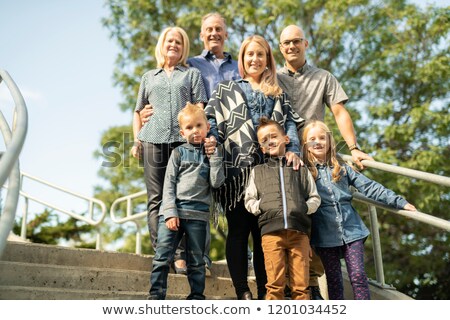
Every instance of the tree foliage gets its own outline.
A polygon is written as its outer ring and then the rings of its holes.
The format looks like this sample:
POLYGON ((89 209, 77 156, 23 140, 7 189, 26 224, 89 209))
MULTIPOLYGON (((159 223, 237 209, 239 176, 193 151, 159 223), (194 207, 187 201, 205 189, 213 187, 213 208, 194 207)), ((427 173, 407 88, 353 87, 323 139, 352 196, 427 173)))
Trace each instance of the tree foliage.
MULTIPOLYGON (((96 249, 95 239, 92 235, 94 228, 74 218, 70 218, 64 221, 61 220, 59 215, 46 209, 42 213, 36 214, 32 220, 27 223, 26 238, 34 243, 43 243, 47 244, 58 245, 62 242, 70 242, 75 247, 96 249)), ((15 223, 12 231, 16 234, 20 234, 21 225, 15 223)))
MULTIPOLYGON (((279 34, 286 25, 295 24, 302 26, 310 44, 306 54, 309 62, 332 72, 342 84, 350 99, 347 106, 355 123, 359 144, 379 161, 450 177, 450 165, 447 160, 450 156, 449 133, 450 128, 449 101, 449 7, 441 8, 430 6, 423 9, 402 0, 371 1, 363 0, 236 0, 232 1, 130 0, 109 0, 105 2, 111 14, 102 21, 121 49, 117 58, 113 79, 124 95, 119 107, 130 116, 130 126, 109 128, 104 134, 100 150, 95 154, 109 163, 119 154, 124 165, 102 167, 99 172, 106 185, 97 187, 97 195, 110 204, 118 197, 144 189, 143 170, 135 160, 129 157, 131 131, 131 119, 141 75, 147 70, 155 66, 154 49, 160 32, 167 26, 178 25, 186 29, 191 41, 191 56, 200 53, 203 47, 199 37, 201 17, 208 12, 217 11, 224 15, 228 23, 229 38, 226 44, 229 52, 236 58, 241 41, 254 32, 263 35, 271 44, 279 66, 284 62, 278 48, 279 34)), ((404 293, 419 299, 448 299, 450 294, 448 290, 450 265, 448 233, 390 213, 379 214, 386 280, 404 293)), ((421 211, 450 220, 450 188, 369 169, 367 175, 406 197, 421 211)), ((367 246, 368 258, 367 266, 370 276, 374 275, 370 254, 370 246, 367 246)), ((340 137, 328 112, 326 120, 333 127, 338 141, 340 137)), ((223 253, 223 241, 215 241, 214 246, 222 246, 217 252, 223 253)), ((118 227, 116 236, 123 235, 124 231, 118 227)), ((365 208, 361 207, 360 212, 364 215, 365 208)))

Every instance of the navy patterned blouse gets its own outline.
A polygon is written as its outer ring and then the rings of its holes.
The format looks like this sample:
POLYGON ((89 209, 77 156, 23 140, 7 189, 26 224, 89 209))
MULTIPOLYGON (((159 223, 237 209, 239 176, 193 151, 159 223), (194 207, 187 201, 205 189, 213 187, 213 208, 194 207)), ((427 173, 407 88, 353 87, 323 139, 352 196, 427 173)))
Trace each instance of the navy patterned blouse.
POLYGON ((187 102, 196 103, 207 103, 206 93, 199 69, 193 68, 189 68, 179 65, 174 68, 170 76, 161 68, 151 70, 145 73, 142 78, 137 99, 135 111, 140 111, 148 104, 152 105, 154 109, 154 113, 141 129, 137 138, 141 141, 157 144, 179 142, 185 141, 180 134, 180 129, 177 118, 178 114, 185 106, 187 102))

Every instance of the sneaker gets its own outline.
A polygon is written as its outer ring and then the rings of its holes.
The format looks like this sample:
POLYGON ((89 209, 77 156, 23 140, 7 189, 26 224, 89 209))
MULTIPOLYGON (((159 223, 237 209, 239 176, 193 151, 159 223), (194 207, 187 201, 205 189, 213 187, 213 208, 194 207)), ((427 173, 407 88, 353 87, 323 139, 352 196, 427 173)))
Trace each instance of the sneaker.
POLYGON ((211 275, 211 270, 209 266, 207 265, 205 265, 205 273, 206 277, 210 277, 212 274, 211 275))

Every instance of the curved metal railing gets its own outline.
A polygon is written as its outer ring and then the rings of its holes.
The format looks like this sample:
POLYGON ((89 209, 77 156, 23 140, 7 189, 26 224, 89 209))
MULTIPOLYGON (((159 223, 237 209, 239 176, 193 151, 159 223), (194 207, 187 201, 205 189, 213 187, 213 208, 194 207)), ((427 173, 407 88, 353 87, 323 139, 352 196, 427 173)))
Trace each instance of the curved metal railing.
MULTIPOLYGON (((425 223, 444 230, 450 233, 450 221, 433 216, 429 214, 417 211, 398 210, 378 202, 365 197, 356 191, 353 195, 355 201, 367 204, 369 209, 369 215, 374 259, 376 278, 372 283, 382 288, 389 289, 394 287, 385 284, 381 245, 378 223, 377 208, 383 209, 388 211, 420 222, 425 223)), ((450 186, 450 178, 438 175, 401 167, 374 161, 364 160, 362 162, 364 166, 404 176, 429 182, 443 186, 450 186)), ((352 161, 352 157, 348 155, 341 155, 345 161, 352 161)))
POLYGON ((28 126, 28 114, 25 102, 21 93, 14 81, 5 70, 0 69, 0 85, 3 80, 10 91, 15 105, 12 129, 9 126, 2 112, 0 112, 0 128, 5 142, 6 148, 0 159, 0 186, 8 180, 10 188, 8 189, 3 210, 0 217, 0 258, 4 250, 7 238, 13 226, 18 201, 20 186, 20 172, 18 159, 25 140, 28 126))
POLYGON ((142 251, 142 247, 141 240, 142 239, 141 228, 137 221, 147 217, 147 211, 137 213, 133 213, 132 200, 139 198, 147 194, 145 190, 144 190, 139 192, 122 197, 115 200, 112 204, 110 210, 110 214, 112 221, 118 224, 122 224, 128 222, 134 222, 136 226, 136 248, 135 252, 139 255, 142 251), (118 218, 116 214, 116 209, 122 202, 126 202, 126 216, 122 218, 118 218))
MULTIPOLYGON (((81 199, 88 202, 88 210, 85 215, 81 215, 52 203, 31 195, 20 189, 20 194, 24 199, 24 207, 20 233, 20 237, 25 240, 26 236, 28 215, 29 201, 33 201, 46 207, 65 214, 71 217, 95 227, 100 227, 106 216, 107 212, 107 208, 103 201, 71 191, 63 187, 53 184, 49 182, 26 173, 22 172, 20 176, 21 185, 23 186, 24 179, 34 181, 40 184, 69 195, 76 198, 81 199), (101 211, 97 220, 95 217, 95 205, 99 206, 101 211)), ((96 250, 102 249, 102 243, 101 232, 99 228, 96 229, 96 250)))

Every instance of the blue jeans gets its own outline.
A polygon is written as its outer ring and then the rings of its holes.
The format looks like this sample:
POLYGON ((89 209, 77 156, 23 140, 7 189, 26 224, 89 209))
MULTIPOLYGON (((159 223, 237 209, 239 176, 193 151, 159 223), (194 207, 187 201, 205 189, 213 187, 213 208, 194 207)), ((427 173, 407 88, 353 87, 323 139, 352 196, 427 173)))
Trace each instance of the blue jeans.
POLYGON ((149 291, 151 298, 162 300, 166 299, 167 287, 167 280, 170 266, 173 260, 178 243, 184 234, 186 239, 186 252, 187 274, 188 281, 191 289, 191 292, 187 298, 189 300, 205 300, 203 293, 205 288, 205 262, 203 258, 205 248, 206 230, 206 221, 184 219, 180 219, 180 226, 178 231, 172 231, 167 228, 165 223, 164 216, 159 216, 158 231, 158 236, 155 255, 153 259, 153 265, 150 280, 151 287, 149 291))

